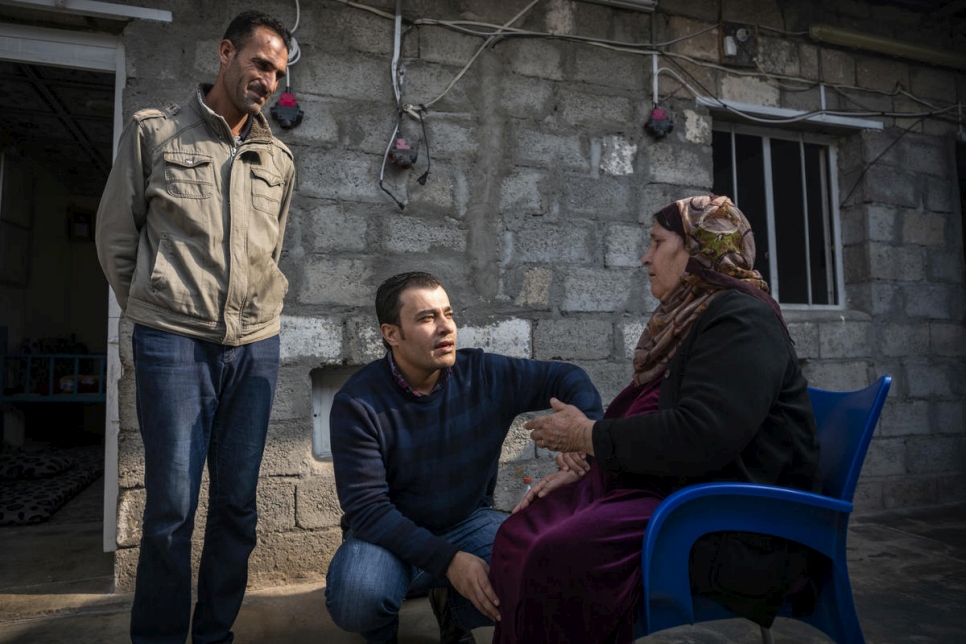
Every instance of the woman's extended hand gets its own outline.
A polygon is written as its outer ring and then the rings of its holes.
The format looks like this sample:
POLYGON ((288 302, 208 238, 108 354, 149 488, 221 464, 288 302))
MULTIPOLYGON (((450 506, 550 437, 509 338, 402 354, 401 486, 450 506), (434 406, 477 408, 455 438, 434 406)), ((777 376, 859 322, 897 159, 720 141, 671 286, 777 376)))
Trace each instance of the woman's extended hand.
POLYGON ((576 482, 580 477, 576 472, 562 470, 548 475, 543 478, 535 484, 512 510, 510 514, 514 514, 530 505, 538 498, 541 498, 555 489, 576 482))
POLYGON ((586 453, 582 452, 567 452, 558 454, 555 460, 560 470, 568 471, 572 471, 583 477, 586 473, 590 471, 590 465, 586 458, 586 453))
POLYGON ((554 413, 527 421, 523 426, 531 432, 531 438, 541 447, 560 452, 581 452, 593 455, 593 446, 591 436, 594 422, 586 417, 579 409, 572 405, 568 405, 555 398, 551 398, 550 402, 554 413))

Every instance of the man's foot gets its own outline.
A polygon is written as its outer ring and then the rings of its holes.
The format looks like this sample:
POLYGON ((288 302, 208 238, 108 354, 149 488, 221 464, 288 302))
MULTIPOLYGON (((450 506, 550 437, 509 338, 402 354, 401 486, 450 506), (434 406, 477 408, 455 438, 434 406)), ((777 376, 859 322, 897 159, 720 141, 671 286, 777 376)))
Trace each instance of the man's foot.
POLYGON ((452 615, 449 603, 447 599, 448 588, 434 588, 429 590, 428 594, 433 611, 440 628, 440 644, 476 644, 471 631, 462 629, 456 622, 452 615))

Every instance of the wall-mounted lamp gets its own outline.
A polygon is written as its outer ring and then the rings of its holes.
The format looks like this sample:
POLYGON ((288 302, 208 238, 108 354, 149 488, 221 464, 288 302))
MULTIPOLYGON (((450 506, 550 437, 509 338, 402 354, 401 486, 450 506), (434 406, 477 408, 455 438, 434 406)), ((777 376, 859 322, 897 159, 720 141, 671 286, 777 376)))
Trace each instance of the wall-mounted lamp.
POLYGON ((593 3, 622 8, 649 12, 653 12, 657 8, 658 0, 584 0, 593 3))
POLYGON ((966 56, 955 52, 911 43, 822 24, 812 24, 809 29, 809 34, 812 39, 821 42, 856 48, 879 53, 962 70, 966 70, 966 56))

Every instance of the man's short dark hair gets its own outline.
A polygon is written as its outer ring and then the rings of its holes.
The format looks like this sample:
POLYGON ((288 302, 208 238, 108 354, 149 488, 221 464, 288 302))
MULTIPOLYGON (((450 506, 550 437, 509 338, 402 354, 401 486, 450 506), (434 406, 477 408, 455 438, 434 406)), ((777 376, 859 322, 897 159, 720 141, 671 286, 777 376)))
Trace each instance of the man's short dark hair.
POLYGON ((228 26, 223 38, 229 40, 236 49, 243 49, 257 27, 265 27, 275 32, 281 39, 287 51, 291 51, 292 34, 284 24, 272 16, 263 12, 255 10, 250 10, 242 13, 235 17, 228 26))
MULTIPOLYGON (((401 294, 406 290, 412 288, 421 288, 434 289, 443 286, 435 276, 425 272, 414 271, 395 275, 387 279, 378 287, 375 300, 377 319, 380 326, 386 323, 400 326, 401 294)), ((388 343, 383 339, 384 346, 389 349, 388 343)))

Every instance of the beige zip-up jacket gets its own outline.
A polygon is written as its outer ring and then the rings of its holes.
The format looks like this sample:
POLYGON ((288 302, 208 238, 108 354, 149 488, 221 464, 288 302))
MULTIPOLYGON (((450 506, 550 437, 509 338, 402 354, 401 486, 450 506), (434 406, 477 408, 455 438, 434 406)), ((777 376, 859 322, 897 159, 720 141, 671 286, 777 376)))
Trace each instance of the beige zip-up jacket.
POLYGON ((226 122, 203 105, 203 97, 210 86, 201 86, 185 107, 139 110, 124 130, 96 217, 96 245, 101 266, 127 318, 148 327, 234 347, 270 337, 280 332, 280 311, 289 285, 278 266, 295 178, 293 155, 283 143, 274 138, 264 115, 254 114, 248 136, 237 144, 226 122))

